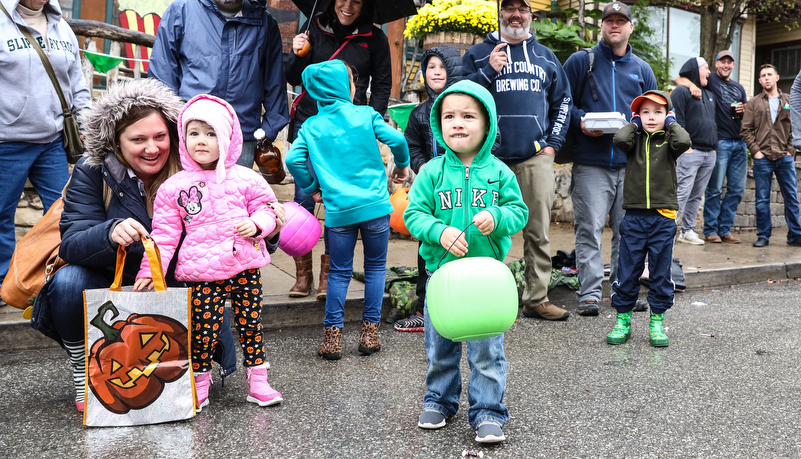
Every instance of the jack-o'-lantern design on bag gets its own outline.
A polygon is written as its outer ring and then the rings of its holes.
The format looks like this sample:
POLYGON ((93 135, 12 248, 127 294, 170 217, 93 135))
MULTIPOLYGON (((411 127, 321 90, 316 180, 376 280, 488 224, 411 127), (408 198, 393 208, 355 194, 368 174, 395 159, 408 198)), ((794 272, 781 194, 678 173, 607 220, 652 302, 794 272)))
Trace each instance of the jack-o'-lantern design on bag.
POLYGON ((108 325, 103 319, 107 312, 112 312, 112 321, 120 313, 111 301, 106 301, 98 310, 97 315, 89 322, 105 335, 91 345, 88 369, 90 388, 102 405, 111 412, 123 415, 133 409, 145 408, 158 399, 164 389, 165 384, 178 380, 186 373, 189 363, 189 355, 187 350, 188 332, 185 326, 172 318, 160 315, 131 314, 125 321, 120 320, 108 325))

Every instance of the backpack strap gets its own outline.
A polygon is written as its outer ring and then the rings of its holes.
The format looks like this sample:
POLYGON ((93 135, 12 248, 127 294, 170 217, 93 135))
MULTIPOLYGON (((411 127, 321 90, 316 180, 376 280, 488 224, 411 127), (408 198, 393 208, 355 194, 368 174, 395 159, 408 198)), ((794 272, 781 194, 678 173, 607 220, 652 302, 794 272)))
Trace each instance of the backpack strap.
POLYGON ((592 48, 582 48, 588 55, 588 65, 586 73, 591 92, 592 93, 593 101, 597 102, 599 99, 597 91, 597 87, 593 73, 595 62, 595 56, 594 52, 592 48))
MULTIPOLYGON (((295 98, 290 109, 290 119, 294 122, 296 111, 301 99, 308 92, 304 89, 299 96, 295 98)), ((332 61, 344 48, 351 40, 355 36, 353 35, 347 37, 337 50, 327 59, 332 61)))

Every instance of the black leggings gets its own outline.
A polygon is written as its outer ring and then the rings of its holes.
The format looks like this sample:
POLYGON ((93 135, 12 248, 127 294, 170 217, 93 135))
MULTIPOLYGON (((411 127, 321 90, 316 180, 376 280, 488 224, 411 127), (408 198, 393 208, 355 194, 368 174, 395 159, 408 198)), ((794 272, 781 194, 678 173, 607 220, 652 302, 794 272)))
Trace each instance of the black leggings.
POLYGON ((193 319, 192 332, 193 346, 192 353, 194 372, 205 372, 211 369, 214 349, 223 319, 225 299, 231 296, 235 327, 239 333, 239 340, 243 351, 245 367, 261 365, 265 362, 261 317, 262 305, 262 287, 260 269, 251 269, 242 272, 229 279, 216 281, 197 282, 193 284, 192 291, 193 319))

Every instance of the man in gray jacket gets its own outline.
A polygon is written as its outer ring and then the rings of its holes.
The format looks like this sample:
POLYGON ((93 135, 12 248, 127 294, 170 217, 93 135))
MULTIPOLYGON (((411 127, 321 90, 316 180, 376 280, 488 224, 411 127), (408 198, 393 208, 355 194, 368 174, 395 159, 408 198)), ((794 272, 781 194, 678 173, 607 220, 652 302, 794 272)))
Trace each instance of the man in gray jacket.
POLYGON ((801 70, 795 79, 790 91, 790 100, 792 131, 792 145, 797 150, 801 150, 801 70))
POLYGON ((169 86, 183 99, 188 100, 199 94, 210 94, 224 99, 233 106, 240 121, 244 137, 243 150, 237 163, 249 168, 253 166, 256 142, 253 133, 261 127, 271 142, 289 121, 280 32, 276 20, 255 0, 175 0, 167 8, 160 23, 150 59, 149 74, 169 86))
POLYGON ((91 105, 91 95, 82 74, 78 40, 64 18, 58 1, 0 0, 7 15, 0 11, 0 93, 0 179, 3 185, 0 189, 0 285, 8 272, 15 246, 15 213, 27 180, 33 185, 45 213, 59 197, 69 178, 68 162, 62 139, 64 119, 61 101, 35 47, 42 49, 54 71, 56 82, 62 90, 66 105, 76 114, 91 105), (20 33, 21 28, 27 30, 36 43, 32 44, 20 33))

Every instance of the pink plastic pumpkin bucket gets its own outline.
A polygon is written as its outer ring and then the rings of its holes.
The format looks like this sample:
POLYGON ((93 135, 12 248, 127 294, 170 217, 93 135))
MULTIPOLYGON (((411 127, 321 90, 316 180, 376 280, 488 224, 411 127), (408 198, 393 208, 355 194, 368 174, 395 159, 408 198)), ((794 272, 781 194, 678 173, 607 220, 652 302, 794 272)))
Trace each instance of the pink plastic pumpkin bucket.
POLYGON ((322 228, 318 219, 297 203, 293 202, 285 202, 283 205, 287 215, 286 222, 281 231, 279 246, 285 253, 293 257, 300 257, 311 251, 320 238, 322 232, 322 228))

